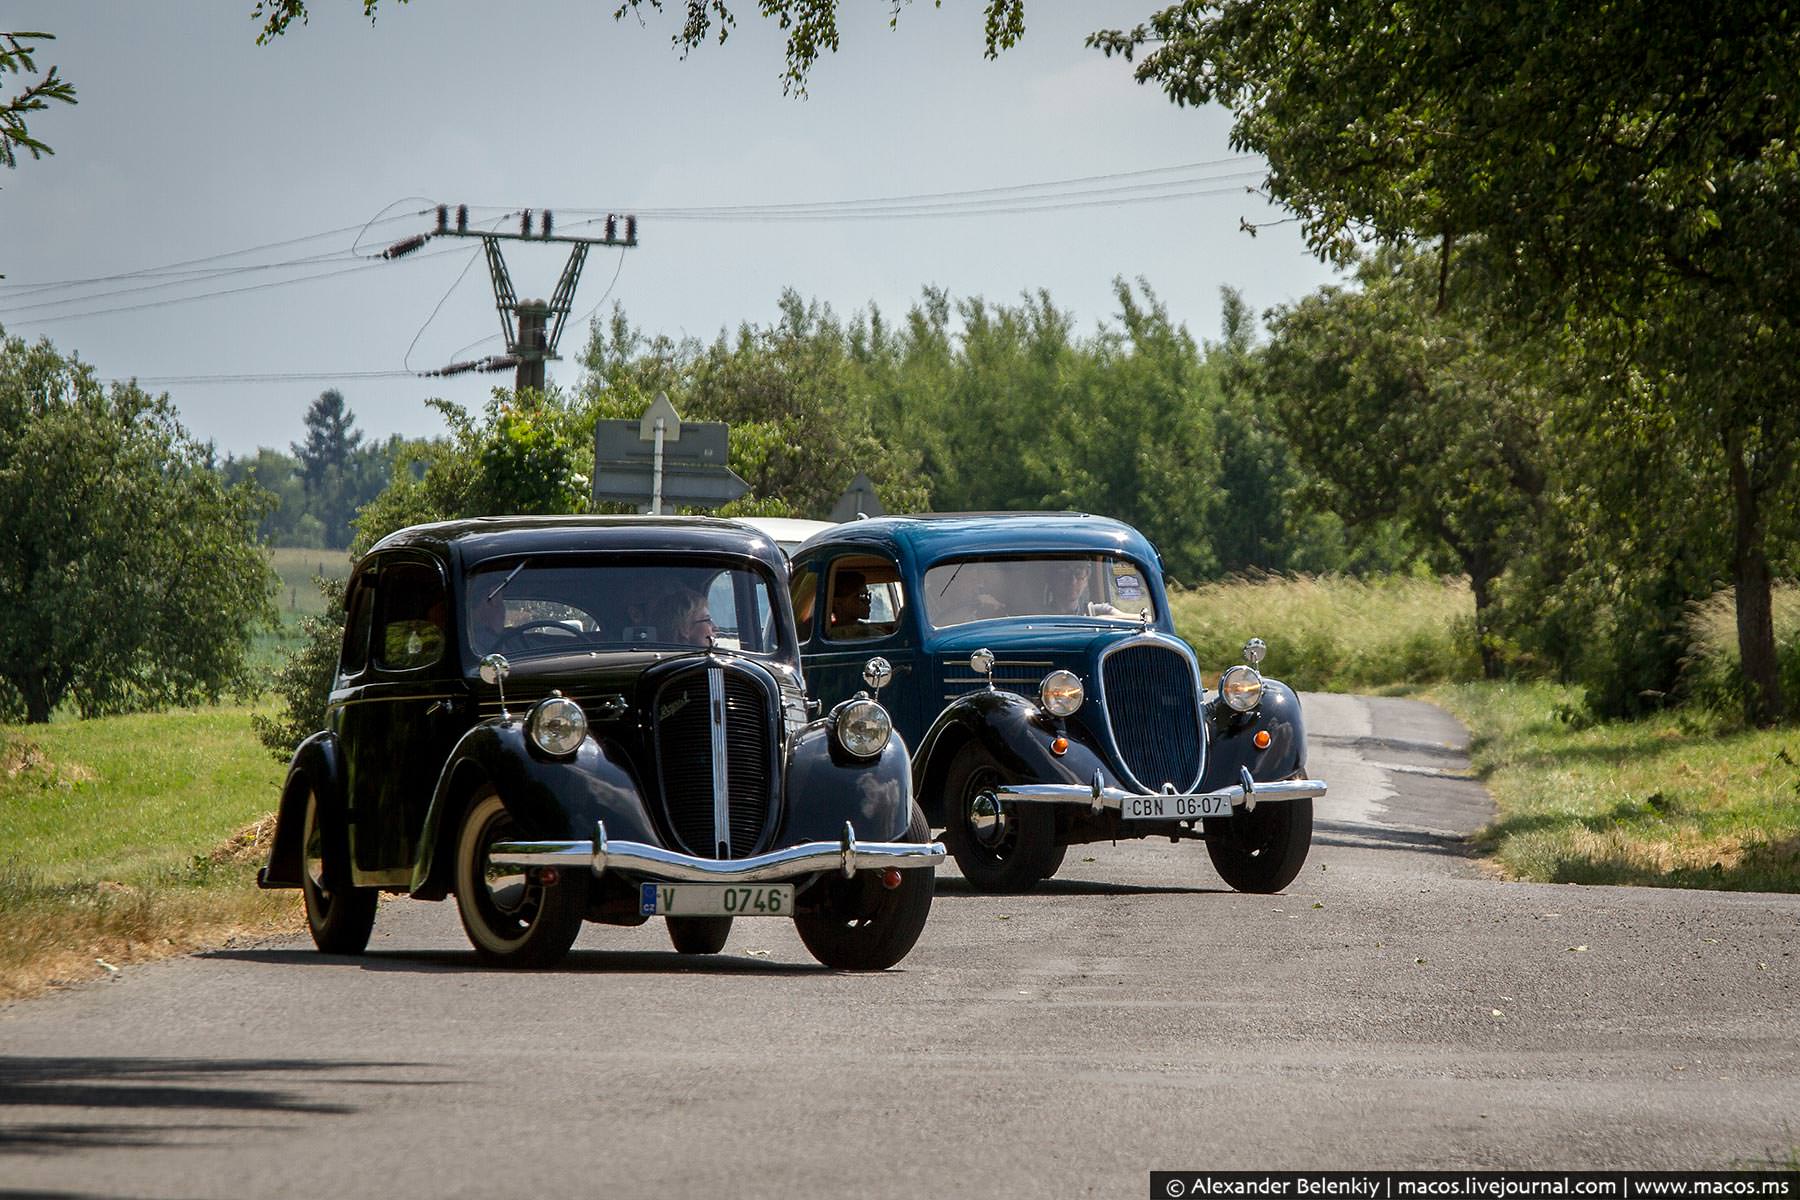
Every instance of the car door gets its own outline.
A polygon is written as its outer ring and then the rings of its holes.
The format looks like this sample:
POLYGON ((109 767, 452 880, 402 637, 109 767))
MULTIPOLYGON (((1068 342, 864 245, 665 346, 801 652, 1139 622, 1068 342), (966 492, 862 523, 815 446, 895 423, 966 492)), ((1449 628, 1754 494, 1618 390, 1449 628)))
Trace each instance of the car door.
POLYGON ((910 747, 923 732, 917 683, 918 653, 912 639, 911 601, 896 560, 860 547, 853 552, 811 560, 795 569, 793 588, 797 623, 801 624, 802 649, 808 688, 827 708, 867 688, 861 676, 867 661, 876 655, 887 659, 893 671, 892 682, 881 692, 881 700, 910 747))
POLYGON ((368 625, 367 665, 343 706, 340 730, 347 770, 352 865, 359 885, 409 883, 424 820, 439 773, 455 741, 469 724, 469 703, 450 640, 448 589, 443 566, 433 557, 415 550, 388 553, 362 575, 372 589, 367 597, 368 625))

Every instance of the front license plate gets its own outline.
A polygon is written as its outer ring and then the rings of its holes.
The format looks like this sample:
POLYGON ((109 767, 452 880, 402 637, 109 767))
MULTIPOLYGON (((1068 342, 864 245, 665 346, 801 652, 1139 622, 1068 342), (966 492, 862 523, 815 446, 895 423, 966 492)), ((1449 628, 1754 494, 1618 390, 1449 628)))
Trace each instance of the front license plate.
POLYGON ((1121 817, 1128 820, 1189 820, 1201 818, 1226 817, 1231 816, 1232 806, 1229 796, 1190 796, 1154 794, 1128 797, 1121 803, 1121 817))
POLYGON ((792 884, 772 885, 716 885, 646 882, 641 884, 640 913, 647 916, 792 916, 794 907, 794 888, 792 884))

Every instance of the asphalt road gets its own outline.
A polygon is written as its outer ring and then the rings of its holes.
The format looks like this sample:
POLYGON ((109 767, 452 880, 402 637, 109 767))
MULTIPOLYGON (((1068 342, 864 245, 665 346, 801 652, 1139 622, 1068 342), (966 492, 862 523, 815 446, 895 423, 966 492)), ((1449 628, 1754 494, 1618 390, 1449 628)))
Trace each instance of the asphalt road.
POLYGON ((1152 1168, 1749 1167, 1788 1159, 1800 1142, 1800 897, 1508 884, 1484 878, 1459 845, 1489 814, 1484 792, 1465 777, 1464 733, 1443 714, 1409 701, 1308 696, 1314 773, 1330 781, 1306 872, 1284 896, 1252 897, 1223 891, 1200 846, 1140 843, 1072 850, 1061 876, 1030 897, 979 897, 947 869, 924 939, 900 968, 881 975, 835 975, 816 968, 785 921, 741 922, 722 957, 677 959, 657 924, 626 931, 589 926, 564 970, 527 976, 478 969, 450 904, 386 903, 366 958, 326 959, 301 942, 236 948, 124 971, 115 980, 0 1009, 0 1194, 157 1197, 565 1195, 741 1197, 1144 1196, 1152 1168))

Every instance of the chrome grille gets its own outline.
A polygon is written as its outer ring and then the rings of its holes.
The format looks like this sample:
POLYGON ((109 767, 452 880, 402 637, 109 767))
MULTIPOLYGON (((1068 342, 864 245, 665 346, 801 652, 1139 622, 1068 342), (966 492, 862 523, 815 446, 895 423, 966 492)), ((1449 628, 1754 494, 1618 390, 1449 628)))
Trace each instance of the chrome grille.
POLYGON ((1184 790, 1197 784, 1202 764, 1199 700, 1193 674, 1187 658, 1171 647, 1142 642, 1124 646, 1104 657, 1101 667, 1107 720, 1124 766, 1142 787, 1158 791, 1168 782, 1184 790))
POLYGON ((774 748, 771 743, 769 699, 757 680, 742 672, 713 666, 687 671, 664 684, 657 692, 654 709, 656 754, 661 784, 661 801, 667 823, 682 850, 706 857, 741 857, 754 853, 767 830, 771 813, 774 748), (729 848, 723 854, 716 838, 715 814, 717 801, 710 671, 722 672, 723 728, 719 743, 724 749, 723 773, 729 848))

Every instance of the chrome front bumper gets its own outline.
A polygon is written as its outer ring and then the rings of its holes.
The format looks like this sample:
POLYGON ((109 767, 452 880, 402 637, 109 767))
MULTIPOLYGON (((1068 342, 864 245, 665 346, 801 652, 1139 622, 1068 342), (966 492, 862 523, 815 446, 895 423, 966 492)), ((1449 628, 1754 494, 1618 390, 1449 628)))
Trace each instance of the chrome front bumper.
MULTIPOLYGON (((1105 785, 1097 771, 1090 785, 1062 784, 1027 784, 1005 785, 994 788, 991 794, 998 800, 1009 803, 1064 804, 1087 806, 1095 814, 1108 809, 1119 811, 1124 803, 1140 794, 1105 785)), ((1234 810, 1253 811, 1259 803, 1323 797, 1328 788, 1323 780, 1304 779, 1261 782, 1254 779, 1247 768, 1241 768, 1239 785, 1207 792, 1181 793, 1168 784, 1162 794, 1184 798, 1228 799, 1234 810)))
POLYGON ((568 871, 588 867, 596 878, 609 870, 626 872, 651 881, 736 884, 791 880, 823 871, 839 870, 848 878, 861 869, 917 869, 934 867, 947 856, 942 843, 857 842, 852 825, 846 821, 841 841, 804 843, 748 858, 724 860, 707 859, 640 842, 608 841, 603 822, 597 822, 594 841, 541 841, 497 843, 488 858, 493 865, 521 868, 554 867, 568 871))

